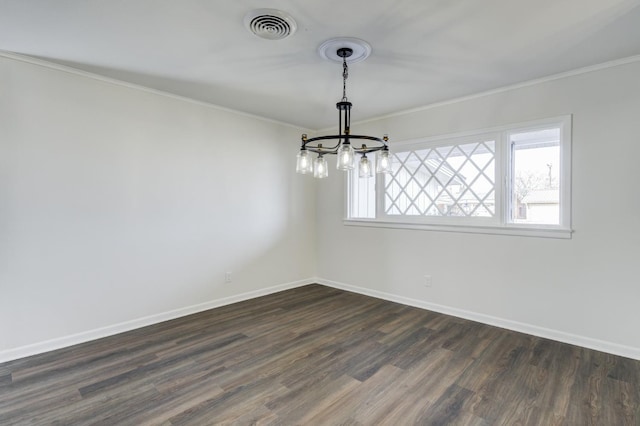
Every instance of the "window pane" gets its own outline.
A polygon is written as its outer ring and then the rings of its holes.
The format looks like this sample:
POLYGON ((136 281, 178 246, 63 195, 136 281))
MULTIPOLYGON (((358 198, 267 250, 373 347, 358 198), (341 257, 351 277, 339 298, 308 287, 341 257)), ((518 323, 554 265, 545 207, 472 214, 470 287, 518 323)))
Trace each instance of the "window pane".
POLYGON ((556 225, 560 223, 560 145, 560 128, 555 128, 510 134, 510 139, 512 150, 512 184, 513 192, 512 196, 511 219, 514 223, 549 224, 556 225))
POLYGON ((367 219, 376 217, 375 207, 376 203, 375 198, 375 178, 360 178, 358 175, 358 169, 356 168, 349 173, 350 185, 351 191, 349 199, 350 201, 350 206, 349 217, 354 218, 367 219))
POLYGON ((493 217, 495 213, 495 141, 491 140, 457 145, 441 146, 436 148, 397 152, 392 155, 392 173, 385 176, 385 197, 384 207, 386 215, 458 216, 465 217, 493 217))

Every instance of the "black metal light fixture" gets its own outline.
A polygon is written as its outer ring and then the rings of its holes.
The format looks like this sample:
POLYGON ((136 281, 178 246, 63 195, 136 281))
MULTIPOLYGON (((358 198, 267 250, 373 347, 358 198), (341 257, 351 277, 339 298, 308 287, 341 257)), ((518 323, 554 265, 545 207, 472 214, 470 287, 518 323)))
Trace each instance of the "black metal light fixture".
POLYGON ((388 136, 385 135, 381 138, 370 136, 351 134, 351 113, 352 103, 348 101, 346 94, 346 81, 348 77, 348 69, 347 60, 353 53, 353 49, 349 47, 339 47, 336 52, 338 57, 342 58, 343 68, 343 95, 341 100, 335 105, 339 112, 339 133, 335 135, 330 135, 307 138, 307 134, 302 134, 301 141, 301 148, 297 156, 297 163, 296 172, 303 174, 312 174, 317 178, 324 178, 328 176, 327 160, 323 157, 328 154, 337 155, 337 169, 345 171, 355 169, 355 154, 361 155, 359 163, 359 176, 363 178, 373 176, 372 164, 367 155, 378 151, 376 173, 389 173, 391 169, 388 146, 388 136), (323 141, 338 141, 332 146, 324 146, 323 141), (313 162, 309 153, 319 154, 313 162), (356 143, 360 146, 352 146, 356 143))

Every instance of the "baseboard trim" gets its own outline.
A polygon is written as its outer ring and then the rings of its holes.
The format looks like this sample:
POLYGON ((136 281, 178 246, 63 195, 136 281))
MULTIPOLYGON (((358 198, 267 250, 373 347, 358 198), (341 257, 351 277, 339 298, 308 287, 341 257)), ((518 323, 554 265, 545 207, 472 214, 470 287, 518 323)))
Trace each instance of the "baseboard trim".
POLYGON ((215 308, 315 283, 330 287, 437 312, 523 333, 630 358, 640 360, 640 348, 636 348, 546 328, 434 303, 321 278, 314 277, 247 292, 136 319, 96 329, 6 350, 0 351, 0 363, 30 356, 94 340, 215 308))
POLYGON ((453 316, 523 333, 596 350, 633 359, 640 360, 640 348, 632 347, 555 330, 488 315, 406 297, 325 279, 317 278, 316 282, 323 285, 368 296, 416 307, 453 316))
POLYGON ((257 290, 205 302, 120 323, 32 344, 0 351, 0 363, 30 356, 110 336, 143 327, 223 306, 299 287, 317 282, 317 278, 310 278, 277 285, 257 290))

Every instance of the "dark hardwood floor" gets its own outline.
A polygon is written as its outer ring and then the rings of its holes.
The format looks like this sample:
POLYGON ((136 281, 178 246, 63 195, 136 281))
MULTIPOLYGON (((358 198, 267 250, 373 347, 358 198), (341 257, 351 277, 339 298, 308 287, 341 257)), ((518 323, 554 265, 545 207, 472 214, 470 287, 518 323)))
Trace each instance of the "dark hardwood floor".
POLYGON ((640 362, 318 285, 312 285, 224 307, 77 346, 0 364, 0 425, 28 424, 59 425, 206 425, 210 424, 339 425, 413 425, 640 425, 640 362))

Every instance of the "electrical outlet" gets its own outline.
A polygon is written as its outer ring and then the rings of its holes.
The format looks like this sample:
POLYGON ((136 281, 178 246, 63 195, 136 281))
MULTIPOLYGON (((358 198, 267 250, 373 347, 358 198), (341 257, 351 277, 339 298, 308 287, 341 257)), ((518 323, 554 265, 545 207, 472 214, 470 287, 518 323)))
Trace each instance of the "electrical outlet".
POLYGON ((424 279, 423 284, 424 287, 432 287, 432 277, 429 275, 424 275, 424 279))
POLYGON ((232 281, 232 272, 225 272, 224 278, 224 282, 227 283, 231 283, 232 281))

